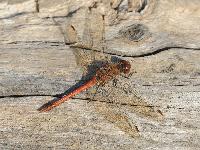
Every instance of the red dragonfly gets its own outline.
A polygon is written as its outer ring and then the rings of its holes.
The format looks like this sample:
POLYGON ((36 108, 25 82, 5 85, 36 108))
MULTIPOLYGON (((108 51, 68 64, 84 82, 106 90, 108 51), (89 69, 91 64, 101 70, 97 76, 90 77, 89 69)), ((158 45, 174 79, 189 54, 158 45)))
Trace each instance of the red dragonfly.
POLYGON ((89 80, 81 86, 75 89, 71 92, 65 95, 61 98, 55 101, 48 103, 44 104, 43 106, 38 109, 41 112, 46 112, 58 106, 62 103, 68 100, 72 97, 89 88, 95 85, 103 85, 107 82, 113 79, 117 76, 121 74, 121 73, 126 74, 127 74, 130 72, 131 66, 129 62, 125 60, 120 60, 119 62, 115 63, 107 63, 100 68, 96 70, 96 71, 95 75, 92 76, 90 80, 89 80))

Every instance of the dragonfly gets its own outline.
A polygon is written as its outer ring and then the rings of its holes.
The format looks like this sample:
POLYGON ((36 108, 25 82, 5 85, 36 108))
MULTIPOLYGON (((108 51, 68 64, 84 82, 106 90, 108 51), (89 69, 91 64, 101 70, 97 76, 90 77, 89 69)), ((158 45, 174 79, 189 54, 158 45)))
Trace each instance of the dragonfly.
POLYGON ((91 87, 95 85, 102 86, 108 82, 109 81, 117 77, 118 75, 123 74, 128 74, 130 73, 131 65, 129 61, 123 60, 118 61, 120 62, 114 63, 105 63, 103 66, 96 70, 96 72, 89 80, 79 87, 70 92, 59 99, 55 101, 49 102, 45 104, 38 109, 41 112, 45 112, 49 111, 54 108, 58 106, 68 100, 72 97, 91 87))
MULTIPOLYGON (((112 91, 112 95, 118 95, 116 96, 103 96, 104 94, 100 94, 100 99, 94 100, 94 103, 92 103, 92 108, 94 107, 97 113, 101 115, 108 121, 112 123, 121 130, 129 135, 134 138, 134 137, 139 136, 140 129, 133 123, 124 110, 124 109, 128 109, 128 111, 135 113, 143 117, 149 117, 158 120, 162 120, 163 116, 162 112, 159 110, 155 111, 153 107, 149 106, 149 104, 135 93, 133 89, 134 89, 133 84, 125 86, 123 79, 121 86, 116 89, 112 91), (105 101, 101 100, 105 97, 105 101), (116 100, 112 101, 113 97, 116 100), (119 96, 123 96, 120 99, 119 96)), ((109 62, 106 60, 101 66, 94 70, 94 74, 90 76, 89 80, 88 80, 79 86, 68 90, 69 92, 65 94, 60 98, 49 102, 41 106, 38 110, 40 112, 47 112, 67 101, 71 98, 84 91, 96 86, 99 87, 103 87, 107 85, 109 86, 108 82, 113 80, 118 80, 120 75, 124 77, 131 75, 131 77, 133 72, 130 71, 132 67, 130 62, 126 60, 121 59, 117 59, 117 61, 113 62, 109 62)), ((74 51, 75 57, 77 57, 77 64, 85 68, 85 66, 89 67, 88 60, 94 57, 94 60, 96 60, 96 53, 98 53, 98 60, 101 60, 107 56, 103 53, 99 53, 100 51, 93 50, 91 47, 92 39, 90 35, 90 24, 91 26, 89 19, 85 25, 84 36, 87 42, 83 44, 76 41, 77 35, 75 28, 71 25, 69 25, 69 42, 74 51), (86 50, 91 50, 87 54, 86 50), (103 58, 99 55, 102 54, 103 58)), ((107 95, 108 91, 106 87, 105 93, 107 95)), ((102 52, 106 49, 102 46, 102 52)))

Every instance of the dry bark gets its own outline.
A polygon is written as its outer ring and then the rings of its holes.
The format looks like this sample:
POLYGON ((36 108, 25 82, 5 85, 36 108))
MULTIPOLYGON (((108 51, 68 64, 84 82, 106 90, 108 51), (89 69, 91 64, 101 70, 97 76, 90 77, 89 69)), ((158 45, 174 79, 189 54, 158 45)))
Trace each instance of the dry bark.
POLYGON ((87 0, 58 0, 15 0, 11 1, 3 0, 0 4, 0 90, 0 118, 1 122, 0 127, 0 149, 7 149, 109 149, 195 149, 200 149, 200 132, 200 50, 200 17, 199 0, 110 0, 87 0), (110 82, 100 89, 93 97, 93 89, 85 92, 47 113, 39 113, 36 109, 46 102, 53 99, 80 81, 87 72, 87 65, 97 64, 101 61, 110 61, 117 58, 125 59, 131 62, 132 66, 131 70, 132 74, 129 78, 119 77, 116 87, 110 82))

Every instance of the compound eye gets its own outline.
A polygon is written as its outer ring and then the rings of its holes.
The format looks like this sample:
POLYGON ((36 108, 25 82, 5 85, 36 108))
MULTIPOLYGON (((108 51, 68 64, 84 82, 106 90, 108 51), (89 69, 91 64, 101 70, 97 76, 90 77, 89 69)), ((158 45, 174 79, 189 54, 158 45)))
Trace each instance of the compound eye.
POLYGON ((128 74, 130 71, 131 66, 129 62, 124 60, 122 60, 121 63, 121 67, 124 74, 128 74))
POLYGON ((130 72, 130 68, 126 66, 124 70, 124 73, 127 74, 130 72))

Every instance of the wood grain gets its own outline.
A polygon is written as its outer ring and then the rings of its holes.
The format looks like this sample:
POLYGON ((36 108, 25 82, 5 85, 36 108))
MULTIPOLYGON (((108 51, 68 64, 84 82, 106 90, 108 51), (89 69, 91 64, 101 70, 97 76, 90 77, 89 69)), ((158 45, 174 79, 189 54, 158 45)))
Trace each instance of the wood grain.
POLYGON ((0 100, 1 104, 0 111, 0 149, 121 149, 187 149, 195 150, 200 148, 200 71, 200 12, 198 8, 199 4, 198 0, 191 1, 187 0, 182 1, 164 0, 160 1, 154 0, 141 0, 125 1, 121 0, 101 1, 87 1, 82 0, 56 1, 49 2, 45 0, 36 1, 32 0, 17 0, 10 2, 5 0, 0 2, 0 54, 0 100), (67 102, 47 113, 40 113, 36 110, 43 104, 55 98, 80 81, 87 72, 87 65, 97 64, 103 61, 110 61, 119 58, 129 60, 132 66, 130 78, 119 77, 115 87, 112 81, 100 88, 94 97, 95 87, 78 95, 67 102))

